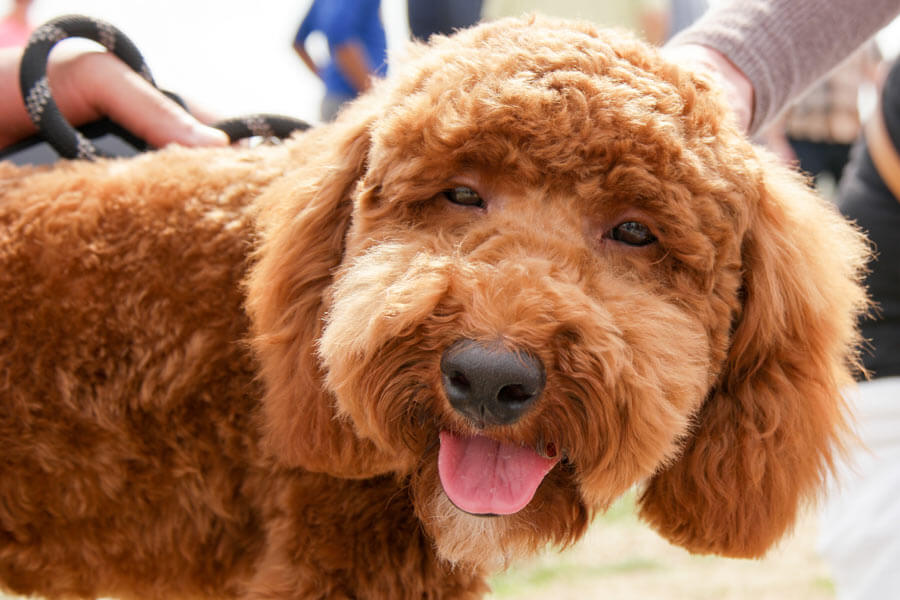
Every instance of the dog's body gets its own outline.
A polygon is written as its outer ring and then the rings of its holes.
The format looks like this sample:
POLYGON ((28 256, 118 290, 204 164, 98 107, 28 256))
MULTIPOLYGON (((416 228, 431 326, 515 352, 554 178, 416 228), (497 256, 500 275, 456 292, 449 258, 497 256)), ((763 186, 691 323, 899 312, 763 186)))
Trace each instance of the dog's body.
MULTIPOLYGON (((432 589, 477 590, 484 586, 469 572, 451 573, 437 561, 414 518, 408 496, 391 476, 352 481, 277 466, 261 452, 257 411, 261 392, 249 346, 242 282, 254 242, 250 202, 283 170, 303 164, 283 148, 249 151, 243 161, 234 151, 190 152, 176 149, 118 164, 72 164, 34 173, 26 180, 5 179, 2 188, 3 259, 2 323, 4 388, 0 425, 2 441, 0 580, 18 593, 156 598, 239 595, 256 575, 262 597, 357 597, 361 590, 387 598, 432 589), (191 182, 201 172, 217 181, 204 190, 159 191, 191 182), (386 567, 410 553, 405 571, 386 567), (271 564, 275 574, 256 573, 262 563, 271 564)), ((4 177, 16 170, 3 164, 4 177)))
POLYGON ((436 42, 338 120, 277 147, 242 150, 166 150, 122 162, 68 163, 46 170, 0 168, 0 582, 15 593, 120 597, 371 598, 480 597, 486 573, 548 544, 567 545, 583 534, 591 515, 643 480, 642 515, 670 539, 695 551, 758 556, 792 524, 799 503, 815 494, 845 427, 840 389, 851 381, 858 313, 866 302, 857 280, 866 252, 859 235, 796 178, 755 150, 733 130, 715 92, 640 43, 587 26, 528 20, 489 24, 436 42))

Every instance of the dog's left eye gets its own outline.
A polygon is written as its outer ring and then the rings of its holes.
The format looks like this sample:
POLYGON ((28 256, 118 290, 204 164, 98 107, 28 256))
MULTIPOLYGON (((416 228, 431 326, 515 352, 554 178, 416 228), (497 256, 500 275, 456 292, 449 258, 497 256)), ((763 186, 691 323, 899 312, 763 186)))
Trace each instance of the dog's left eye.
POLYGON ((646 225, 635 221, 628 221, 615 226, 610 232, 611 239, 633 246, 645 246, 654 243, 657 239, 646 225))
POLYGON ((452 203, 467 206, 472 206, 482 208, 484 207, 484 201, 477 192, 470 188, 465 186, 456 186, 458 187, 442 191, 443 195, 452 203))

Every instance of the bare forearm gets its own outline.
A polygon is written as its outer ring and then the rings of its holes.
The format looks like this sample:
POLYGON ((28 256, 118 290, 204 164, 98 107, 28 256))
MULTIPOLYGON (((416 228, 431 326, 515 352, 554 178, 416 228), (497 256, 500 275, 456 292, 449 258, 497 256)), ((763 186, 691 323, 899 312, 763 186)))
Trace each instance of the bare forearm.
POLYGON ((353 42, 347 42, 337 47, 334 58, 342 74, 358 92, 366 91, 371 85, 371 73, 369 67, 369 63, 364 49, 360 44, 353 42))
MULTIPOLYGON (((78 125, 107 116, 157 148, 173 142, 188 146, 228 144, 228 138, 223 132, 204 126, 114 56, 105 52, 68 52, 55 50, 48 66, 48 79, 58 107, 69 122, 78 125)), ((22 101, 18 77, 22 49, 0 49, 0 147, 5 147, 36 132, 22 101)))
POLYGON ((293 46, 296 53, 309 70, 314 74, 319 75, 319 70, 317 66, 302 44, 295 42, 293 46))
POLYGON ((32 134, 36 131, 29 118, 19 91, 18 68, 22 53, 21 49, 15 48, 0 49, 0 115, 4 115, 0 124, 0 149, 32 134))

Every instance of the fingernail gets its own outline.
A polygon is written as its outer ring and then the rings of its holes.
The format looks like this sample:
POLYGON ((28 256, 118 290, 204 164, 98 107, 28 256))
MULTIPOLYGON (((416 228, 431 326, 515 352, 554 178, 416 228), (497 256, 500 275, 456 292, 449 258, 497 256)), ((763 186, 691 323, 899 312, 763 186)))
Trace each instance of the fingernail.
POLYGON ((193 127, 183 140, 183 144, 189 146, 206 146, 219 147, 228 145, 230 140, 224 131, 211 127, 201 125, 193 127))

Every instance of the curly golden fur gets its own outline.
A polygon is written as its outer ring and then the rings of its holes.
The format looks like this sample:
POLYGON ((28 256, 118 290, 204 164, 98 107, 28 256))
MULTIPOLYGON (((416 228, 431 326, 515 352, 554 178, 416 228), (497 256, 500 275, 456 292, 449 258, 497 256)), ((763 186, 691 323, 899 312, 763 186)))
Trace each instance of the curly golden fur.
POLYGON ((664 536, 694 552, 758 557, 790 527, 802 503, 814 497, 843 441, 847 417, 840 390, 852 382, 858 342, 856 318, 867 302, 858 280, 868 251, 862 237, 797 176, 739 135, 713 85, 629 36, 583 24, 533 17, 486 24, 412 49, 404 64, 330 123, 273 148, 191 150, 172 148, 129 159, 28 168, 0 164, 0 583, 13 592, 53 597, 474 598, 486 593, 485 575, 549 544, 563 547, 581 537, 592 518, 626 490, 640 484, 640 515, 664 536), (440 361, 459 340, 529 358, 544 390, 529 408, 508 421, 473 418, 452 404, 440 361), (461 508, 446 487, 443 453, 454 440, 475 440, 549 468, 525 506, 492 517, 461 508), (477 200, 461 202, 448 190, 465 187, 477 200))

